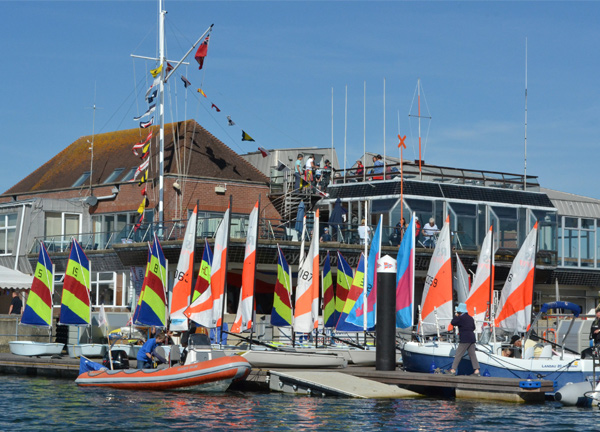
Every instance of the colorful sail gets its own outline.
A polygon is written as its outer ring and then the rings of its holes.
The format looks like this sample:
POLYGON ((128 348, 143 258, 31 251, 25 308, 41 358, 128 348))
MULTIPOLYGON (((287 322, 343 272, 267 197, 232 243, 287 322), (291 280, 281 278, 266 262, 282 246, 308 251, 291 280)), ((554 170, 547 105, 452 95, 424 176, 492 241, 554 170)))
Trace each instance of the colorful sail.
POLYGON ((331 270, 330 261, 330 255, 328 251, 327 253, 323 267, 322 289, 323 291, 323 317, 324 327, 329 328, 335 326, 335 300, 331 270))
POLYGON ((188 319, 183 313, 191 303, 190 300, 192 288, 194 257, 197 221, 197 206, 195 206, 188 222, 183 240, 179 259, 172 288, 170 292, 169 306, 170 314, 170 330, 177 331, 183 331, 188 330, 188 319))
POLYGON ((256 255, 258 232, 259 201, 257 201, 249 217, 248 232, 246 240, 245 255, 243 264, 242 279, 242 285, 240 291, 240 299, 236 316, 231 332, 238 333, 251 329, 253 324, 254 304, 254 293, 256 274, 256 255))
POLYGON ((145 283, 147 279, 148 275, 148 270, 150 265, 152 249, 150 243, 148 243, 147 259, 147 263, 145 271, 144 279, 142 282, 142 286, 139 297, 138 296, 136 307, 134 313, 132 317, 132 323, 136 323, 141 309, 143 295, 145 283))
POLYGON ((211 267, 211 283, 205 292, 194 302, 190 306, 184 313, 190 319, 202 326, 210 328, 214 328, 221 327, 222 319, 222 310, 224 298, 226 277, 227 254, 230 222, 231 209, 229 206, 224 215, 222 222, 217 230, 215 238, 214 255, 211 267))
POLYGON ((283 253, 278 244, 277 280, 275 285, 273 307, 271 315, 271 325, 282 327, 292 326, 292 316, 293 318, 291 301, 292 285, 292 276, 290 267, 287 262, 283 253))
POLYGON ((396 328, 409 328, 413 326, 414 316, 414 296, 415 254, 415 217, 414 214, 407 228, 403 237, 398 251, 397 260, 396 295, 396 328))
MULTIPOLYGON (((381 215, 379 222, 373 236, 367 262, 366 292, 367 298, 367 311, 366 328, 373 328, 376 323, 377 278, 376 276, 377 268, 377 263, 380 257, 381 249, 382 219, 381 215)), ((365 323, 364 316, 364 296, 360 296, 356 302, 346 321, 356 325, 364 327, 365 323)))
POLYGON ((59 320, 60 324, 81 326, 85 326, 89 325, 91 321, 90 288, 91 284, 90 275, 90 264, 82 248, 76 240, 72 238, 70 255, 65 274, 61 301, 60 318, 59 320))
POLYGON ((338 260, 337 263, 336 290, 336 307, 334 320, 337 325, 341 314, 353 281, 353 271, 351 267, 339 251, 337 253, 338 260))
POLYGON ((363 289, 365 280, 364 271, 365 262, 364 255, 361 253, 360 257, 351 287, 348 294, 345 304, 335 329, 338 331, 345 331, 352 332, 363 331, 363 325, 358 326, 347 321, 347 318, 354 307, 356 302, 363 294, 363 289))
POLYGON ((319 209, 315 214, 312 239, 308 254, 301 263, 298 273, 298 279, 296 291, 294 322, 293 326, 295 331, 301 333, 309 333, 318 327, 319 276, 319 209))
POLYGON ((527 331, 531 321, 531 313, 533 297, 533 293, 538 224, 537 223, 528 235, 513 262, 510 271, 503 288, 495 320, 495 325, 504 329, 513 330, 520 332, 527 331))
POLYGON ((478 260, 477 268, 469 294, 465 302, 467 306, 468 313, 475 319, 477 330, 481 331, 485 319, 488 314, 489 306, 492 298, 494 257, 493 250, 493 228, 491 225, 482 244, 478 260))
POLYGON ((207 239, 205 237, 205 243, 202 260, 200 266, 198 275, 192 296, 192 303, 196 301, 200 296, 203 293, 207 290, 210 285, 211 279, 211 272, 213 257, 213 253, 211 249, 207 239))
POLYGON ((446 221, 440 232, 434 251, 432 255, 428 272, 426 277, 421 306, 421 310, 423 325, 423 329, 425 333, 433 333, 440 329, 446 329, 452 319, 453 310, 452 303, 452 281, 451 252, 450 229, 449 216, 447 216, 446 221))
POLYGON ((22 324, 32 325, 37 326, 52 327, 52 302, 53 280, 53 270, 52 263, 43 242, 40 242, 40 251, 38 261, 34 273, 33 281, 21 320, 22 324))
POLYGON ((151 250, 150 259, 147 265, 146 275, 142 292, 140 299, 139 311, 134 324, 159 327, 166 327, 167 321, 166 282, 166 260, 158 239, 155 234, 151 250))

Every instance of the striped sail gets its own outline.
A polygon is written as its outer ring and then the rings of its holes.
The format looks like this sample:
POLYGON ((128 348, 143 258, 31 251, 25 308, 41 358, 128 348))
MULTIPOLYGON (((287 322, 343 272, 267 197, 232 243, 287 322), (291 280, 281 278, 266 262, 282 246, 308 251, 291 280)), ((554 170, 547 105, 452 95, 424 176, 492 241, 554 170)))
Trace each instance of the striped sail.
POLYGON ((185 309, 189 306, 192 286, 194 259, 197 219, 197 206, 195 206, 193 212, 189 218, 184 237, 172 289, 170 293, 170 299, 169 303, 170 309, 170 329, 176 331, 184 331, 188 329, 188 319, 183 313, 185 309))
POLYGON ((415 248, 415 217, 414 214, 407 228, 403 237, 398 251, 397 258, 396 295, 396 328, 409 328, 413 326, 414 318, 414 302, 415 248))
POLYGON ((148 264, 142 293, 140 297, 139 313, 137 315, 135 324, 159 327, 166 327, 167 319, 166 290, 166 260, 158 239, 155 234, 148 264))
POLYGON ((535 226, 528 235, 512 264, 510 271, 503 288, 495 320, 495 325, 504 329, 515 330, 521 332, 527 331, 531 321, 531 313, 533 297, 533 292, 538 225, 536 221, 535 226))
POLYGON ((489 308, 489 304, 492 297, 494 256, 492 252, 493 240, 493 228, 491 225, 482 244, 478 260, 477 268, 469 294, 465 302, 467 306, 468 313, 475 319, 477 330, 481 331, 485 319, 489 308))
POLYGON ((363 296, 364 276, 364 267, 365 265, 364 254, 361 253, 358 265, 355 273, 354 278, 341 314, 336 326, 336 330, 341 331, 350 331, 354 332, 359 331, 363 331, 363 325, 358 326, 351 323, 347 322, 347 318, 359 297, 363 296))
POLYGON ((213 253, 208 243, 208 241, 205 237, 205 245, 198 275, 192 296, 192 303, 196 301, 200 296, 203 293, 207 290, 210 285, 211 277, 211 270, 213 258, 213 253))
POLYGON ((470 282, 468 273, 457 252, 456 255, 455 289, 457 294, 457 303, 466 303, 467 299, 469 295, 470 287, 470 282))
POLYGON ((143 296, 145 283, 147 279, 148 275, 148 270, 150 265, 152 249, 150 243, 148 243, 147 259, 147 263, 145 271, 144 279, 142 283, 142 289, 139 296, 134 313, 132 319, 132 323, 136 323, 140 312, 143 296))
POLYGON ((48 327, 52 327, 52 301, 53 279, 53 272, 52 263, 43 242, 40 242, 40 251, 38 261, 34 273, 34 278, 21 320, 22 324, 48 327))
POLYGON ((319 274, 319 211, 317 209, 314 220, 313 235, 308 254, 301 263, 298 273, 298 278, 295 301, 294 330, 299 333, 309 333, 318 326, 319 274))
POLYGON ((380 257, 381 249, 382 219, 380 215, 380 219, 375 231, 369 252, 367 262, 366 291, 367 313, 366 321, 364 316, 365 312, 364 304, 365 295, 359 297, 356 302, 351 312, 346 319, 346 321, 359 326, 365 327, 365 322, 367 328, 371 328, 375 326, 376 322, 377 279, 376 277, 377 267, 377 263, 380 257))
POLYGON ((231 210, 229 206, 225 213, 222 221, 217 231, 215 238, 214 255, 211 267, 211 282, 206 291, 199 296, 184 313, 189 318, 200 325, 205 327, 212 328, 220 327, 222 322, 222 310, 224 298, 226 275, 227 253, 227 246, 229 235, 230 218, 231 210))
POLYGON ((432 255, 428 272, 426 277, 421 306, 423 329, 425 333, 433 333, 437 331, 438 327, 445 330, 452 319, 453 309, 452 302, 453 296, 451 257, 451 246, 449 224, 449 216, 447 216, 445 223, 440 232, 435 249, 432 255))
POLYGON ((337 252, 338 258, 337 264, 336 287, 336 307, 334 320, 336 325, 342 312, 349 292, 352 285, 353 277, 353 272, 351 267, 339 251, 337 252))
POLYGON ((236 316, 231 332, 238 333, 251 329, 253 324, 252 320, 254 311, 254 293, 256 274, 256 253, 258 233, 258 225, 259 203, 257 201, 249 217, 248 232, 246 240, 245 254, 242 275, 242 284, 240 292, 240 299, 236 316))
POLYGON ((278 244, 278 253, 277 276, 274 292, 273 308, 271 315, 271 324, 274 326, 285 327, 292 326, 292 316, 293 318, 291 301, 292 283, 292 276, 290 267, 287 262, 283 253, 278 244))
POLYGON ((327 253, 323 267, 322 291, 323 289, 323 317, 324 327, 330 328, 335 326, 335 300, 331 270, 330 261, 330 255, 328 251, 327 253))
POLYGON ((69 259, 64 279, 59 322, 65 325, 87 326, 91 323, 90 286, 91 282, 90 277, 90 264, 82 248, 76 240, 72 239, 69 259))

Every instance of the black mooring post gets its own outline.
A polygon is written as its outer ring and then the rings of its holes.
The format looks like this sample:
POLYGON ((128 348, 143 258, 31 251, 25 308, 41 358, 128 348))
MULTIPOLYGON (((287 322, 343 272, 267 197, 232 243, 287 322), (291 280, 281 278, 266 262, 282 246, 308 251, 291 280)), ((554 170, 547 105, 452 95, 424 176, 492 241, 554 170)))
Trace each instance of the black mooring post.
POLYGON ((377 270, 377 301, 376 350, 376 370, 391 371, 396 369, 396 327, 395 323, 396 295, 396 260, 388 255, 378 259, 377 270))

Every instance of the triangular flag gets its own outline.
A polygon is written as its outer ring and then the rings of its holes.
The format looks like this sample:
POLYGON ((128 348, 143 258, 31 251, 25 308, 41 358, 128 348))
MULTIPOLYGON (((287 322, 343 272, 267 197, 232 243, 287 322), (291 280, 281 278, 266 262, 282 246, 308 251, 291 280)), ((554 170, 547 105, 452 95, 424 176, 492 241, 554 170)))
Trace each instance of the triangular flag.
POLYGON ((147 198, 145 197, 144 197, 142 202, 138 208, 137 212, 140 214, 143 214, 145 209, 146 205, 147 198))
POLYGON ((162 65, 163 67, 162 63, 158 68, 151 70, 150 71, 150 72, 154 79, 155 78, 162 72, 162 65))
POLYGON ((140 128, 147 128, 153 124, 154 116, 152 116, 152 118, 147 122, 140 122, 140 128))
POLYGON ((155 110, 156 105, 154 104, 155 105, 151 105, 147 111, 143 114, 141 116, 135 117, 134 116, 134 121, 138 121, 142 118, 153 113, 155 110))
POLYGON ((207 98, 206 94, 204 92, 200 87, 197 91, 202 94, 205 98, 207 98))
POLYGON ((168 73, 174 69, 174 68, 171 64, 167 62, 166 74, 167 73, 168 73))
POLYGON ((184 85, 185 89, 186 88, 191 85, 190 81, 186 79, 186 77, 185 76, 181 76, 181 80, 183 81, 184 85))
POLYGON ((230 116, 227 116, 228 124, 230 126, 234 126, 235 124, 235 123, 231 118, 230 116))
POLYGON ((211 108, 215 108, 217 112, 220 112, 221 111, 213 102, 211 108))
POLYGON ((256 141, 253 138, 244 131, 242 129, 242 141, 256 141))
MULTIPOLYGON (((140 178, 139 183, 138 181, 138 186, 140 186, 145 183, 147 182, 148 176, 148 170, 146 170, 142 175, 140 178)), ((150 160, 146 161, 149 162, 149 161, 150 160)))
POLYGON ((146 196, 147 194, 147 185, 144 185, 143 189, 141 190, 141 194, 142 196, 146 196))
POLYGON ((258 149, 264 158, 270 155, 270 152, 264 148, 262 147, 258 147, 258 149))

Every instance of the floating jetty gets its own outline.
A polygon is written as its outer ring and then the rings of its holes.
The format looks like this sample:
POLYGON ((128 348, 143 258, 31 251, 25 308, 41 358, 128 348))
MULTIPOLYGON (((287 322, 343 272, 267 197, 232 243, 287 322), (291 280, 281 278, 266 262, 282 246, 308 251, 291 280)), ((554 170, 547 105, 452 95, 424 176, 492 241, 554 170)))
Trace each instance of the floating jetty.
MULTIPOLYGON (((279 369, 274 370, 254 368, 245 381, 236 384, 234 388, 249 391, 273 391, 303 395, 363 398, 404 398, 424 396, 447 398, 460 398, 527 403, 544 403, 545 393, 553 391, 553 382, 545 380, 527 380, 473 376, 415 373, 398 370, 392 371, 378 371, 371 367, 350 366, 342 369, 279 369)), ((79 360, 67 357, 28 357, 18 356, 8 353, 0 353, 0 373, 14 375, 42 376, 75 379, 79 374, 79 360)))

